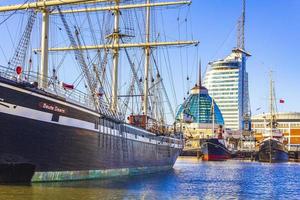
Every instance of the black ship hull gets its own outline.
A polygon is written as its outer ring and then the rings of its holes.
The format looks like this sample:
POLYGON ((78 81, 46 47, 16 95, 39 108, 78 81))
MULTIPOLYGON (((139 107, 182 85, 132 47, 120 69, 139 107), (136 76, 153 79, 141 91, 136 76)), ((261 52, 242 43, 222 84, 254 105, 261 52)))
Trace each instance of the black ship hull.
POLYGON ((260 148, 258 154, 258 160, 261 162, 277 163, 280 162, 287 162, 288 160, 288 153, 285 148, 284 145, 284 144, 277 140, 273 139, 269 139, 264 141, 260 144, 260 148))
POLYGON ((7 162, 1 162, 0 165, 0 183, 17 183, 21 182, 22 183, 26 183, 30 182, 33 176, 35 170, 35 166, 34 165, 29 163, 7 162))
POLYGON ((203 155, 202 160, 205 161, 224 161, 230 158, 230 154, 229 151, 224 144, 222 144, 217 138, 214 138, 210 139, 205 139, 201 140, 201 150, 203 155))
POLYGON ((98 114, 81 106, 76 105, 37 90, 26 86, 22 86, 6 80, 0 80, 0 178, 0 182, 56 181, 90 179, 150 172, 172 168, 182 149, 181 140, 167 137, 157 136, 146 131, 122 123, 98 114), (4 177, 5 171, 19 171, 14 175, 23 174, 23 181, 13 176, 4 177))

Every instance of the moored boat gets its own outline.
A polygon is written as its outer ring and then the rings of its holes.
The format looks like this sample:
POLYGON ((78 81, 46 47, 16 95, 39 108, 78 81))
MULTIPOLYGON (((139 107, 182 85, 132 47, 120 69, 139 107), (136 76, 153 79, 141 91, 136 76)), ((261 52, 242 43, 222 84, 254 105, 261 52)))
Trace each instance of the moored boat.
MULTIPOLYGON (((20 5, 0 6, 0 12, 23 10, 29 13, 28 22, 17 46, 15 54, 7 67, 0 66, 0 183, 78 180, 102 178, 126 175, 155 172, 172 168, 183 147, 183 139, 181 131, 167 125, 163 112, 154 119, 149 104, 162 105, 157 99, 162 100, 167 97, 159 99, 160 94, 150 91, 155 100, 149 99, 150 63, 151 47, 165 44, 150 43, 150 7, 155 6, 148 1, 144 4, 139 4, 137 8, 145 8, 146 14, 146 44, 126 44, 119 42, 126 34, 122 33, 120 26, 120 6, 124 6, 128 9, 135 6, 124 1, 96 1, 68 0, 64 1, 55 0, 51 1, 26 2, 20 5), (113 12, 114 28, 113 33, 103 36, 104 46, 98 46, 92 45, 94 52, 87 53, 90 49, 83 45, 85 35, 80 34, 79 27, 75 27, 75 35, 71 30, 68 24, 70 19, 64 16, 71 12, 63 6, 75 6, 78 12, 90 12, 89 8, 99 7, 101 11, 113 12), (79 76, 83 83, 77 82, 77 86, 59 81, 58 70, 62 64, 53 68, 53 76, 48 76, 49 39, 56 35, 50 35, 49 27, 50 15, 57 15, 62 27, 58 30, 65 30, 69 48, 62 49, 74 52, 75 60, 70 60, 64 65, 69 67, 72 62, 79 67, 79 76), (129 93, 122 96, 131 97, 143 97, 136 109, 139 113, 133 113, 126 119, 129 101, 119 101, 122 95, 118 95, 118 70, 120 49, 128 47, 135 48, 143 48, 145 55, 144 91, 138 78, 134 64, 128 59, 131 65, 132 78, 129 93), (42 12, 41 49, 35 50, 36 54, 41 53, 40 58, 41 64, 37 72, 33 72, 32 59, 25 71, 21 66, 25 61, 33 25, 38 12, 42 12), (110 78, 106 78, 107 55, 111 53, 113 74, 110 78), (92 54, 99 62, 89 60, 92 54), (135 95, 131 94, 135 89, 140 93, 135 95), (85 93, 78 90, 85 89, 85 93), (137 83, 138 89, 134 88, 137 83)), ((158 75, 154 86, 161 86, 162 82, 161 75, 157 71, 158 75)), ((90 18, 87 14, 88 28, 95 35, 90 18)), ((171 2, 159 6, 185 4, 188 2, 171 2)), ((179 43, 188 45, 199 43, 195 41, 179 43)), ((178 41, 171 44, 178 45, 178 41)), ((127 57, 130 54, 125 50, 127 57)))
POLYGON ((230 153, 225 144, 223 139, 212 138, 210 139, 203 139, 200 141, 202 145, 201 146, 202 153, 203 155, 202 160, 205 161, 224 161, 230 158, 230 153))
POLYGON ((287 162, 289 157, 288 158, 288 153, 286 149, 284 144, 278 140, 273 138, 268 138, 261 142, 260 145, 258 154, 258 158, 260 162, 278 163, 279 162, 287 162))
POLYGON ((265 126, 263 136, 264 138, 259 145, 259 150, 257 155, 260 162, 267 162, 272 163, 283 162, 287 162, 289 158, 288 156, 288 152, 283 141, 283 133, 277 128, 278 124, 276 119, 276 115, 274 109, 276 108, 275 104, 276 100, 274 88, 274 82, 272 79, 272 73, 270 73, 270 112, 269 121, 267 125, 266 122, 266 118, 268 117, 263 118, 265 119, 265 126))
POLYGON ((99 178, 136 173, 149 173, 154 171, 172 168, 182 148, 181 136, 166 137, 123 122, 110 116, 102 115, 85 107, 74 104, 46 92, 33 87, 28 83, 18 83, 2 78, 0 78, 0 92, 1 96, 0 115, 1 138, 0 145, 0 180, 4 182, 27 182, 34 173, 32 181, 55 181, 88 179, 99 178))
POLYGON ((223 133, 222 126, 220 126, 218 130, 218 136, 216 137, 211 138, 203 139, 200 140, 202 155, 203 153, 202 160, 205 161, 224 161, 230 158, 231 154, 226 145, 226 141, 223 137, 222 131, 223 133))

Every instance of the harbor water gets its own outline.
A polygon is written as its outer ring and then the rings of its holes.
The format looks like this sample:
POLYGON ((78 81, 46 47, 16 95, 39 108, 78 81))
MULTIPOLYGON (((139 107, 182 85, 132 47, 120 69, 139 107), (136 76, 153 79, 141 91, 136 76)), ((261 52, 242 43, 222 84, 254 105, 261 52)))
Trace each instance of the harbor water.
POLYGON ((193 158, 184 157, 178 159, 173 170, 166 172, 139 176, 126 177, 102 180, 67 182, 45 183, 34 183, 30 185, 0 185, 0 200, 39 200, 41 199, 66 200, 86 199, 84 200, 112 199, 210 199, 300 199, 300 163, 286 163, 274 164, 232 160, 221 162, 203 162, 193 158))

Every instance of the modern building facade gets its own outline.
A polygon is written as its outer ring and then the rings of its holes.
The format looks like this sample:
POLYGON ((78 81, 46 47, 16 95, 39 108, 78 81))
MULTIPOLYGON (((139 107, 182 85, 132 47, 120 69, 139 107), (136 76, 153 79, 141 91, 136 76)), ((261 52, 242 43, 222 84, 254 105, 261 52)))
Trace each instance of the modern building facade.
MULTIPOLYGON (((276 122, 277 120, 279 130, 284 134, 284 142, 288 145, 289 149, 300 146, 300 113, 298 112, 288 112, 286 113, 277 113, 276 116, 276 122)), ((270 115, 271 114, 267 113, 266 114, 262 114, 258 115, 252 117, 252 129, 254 132, 256 140, 259 141, 263 139, 262 135, 265 129, 267 123, 269 122, 268 119, 270 119, 270 115)))
POLYGON ((216 61, 210 63, 204 80, 204 85, 208 90, 210 96, 214 98, 222 113, 225 123, 225 127, 234 130, 242 130, 244 127, 244 123, 243 123, 245 116, 249 114, 249 99, 248 78, 248 74, 246 71, 246 59, 250 55, 241 49, 233 49, 232 53, 224 59, 216 61))

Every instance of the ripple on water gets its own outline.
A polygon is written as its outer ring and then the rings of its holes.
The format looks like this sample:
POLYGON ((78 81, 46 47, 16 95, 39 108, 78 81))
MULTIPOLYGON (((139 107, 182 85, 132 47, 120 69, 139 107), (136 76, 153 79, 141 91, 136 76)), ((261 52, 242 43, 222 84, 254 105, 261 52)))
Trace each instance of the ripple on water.
POLYGON ((85 199, 89 200, 100 199, 198 199, 300 199, 300 164, 296 163, 291 163, 273 164, 230 160, 225 162, 203 162, 193 158, 179 158, 173 170, 167 172, 141 176, 116 178, 105 180, 84 181, 57 183, 51 183, 33 184, 30 186, 0 186, 0 200, 32 200, 49 199, 62 200, 85 199))

